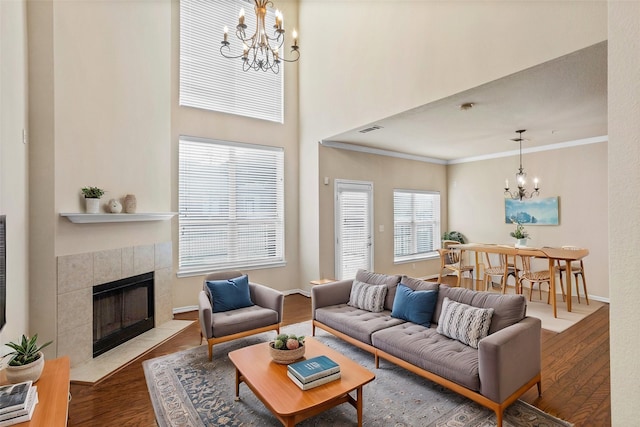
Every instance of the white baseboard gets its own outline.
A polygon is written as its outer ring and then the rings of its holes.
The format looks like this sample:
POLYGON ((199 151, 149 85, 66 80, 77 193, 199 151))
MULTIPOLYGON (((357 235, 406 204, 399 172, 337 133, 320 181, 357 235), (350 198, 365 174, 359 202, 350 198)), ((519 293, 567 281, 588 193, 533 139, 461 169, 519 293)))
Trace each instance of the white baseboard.
POLYGON ((173 314, 183 313, 188 312, 194 311, 198 311, 198 306, 196 305, 191 305, 193 306, 188 306, 173 308, 172 310, 173 314))

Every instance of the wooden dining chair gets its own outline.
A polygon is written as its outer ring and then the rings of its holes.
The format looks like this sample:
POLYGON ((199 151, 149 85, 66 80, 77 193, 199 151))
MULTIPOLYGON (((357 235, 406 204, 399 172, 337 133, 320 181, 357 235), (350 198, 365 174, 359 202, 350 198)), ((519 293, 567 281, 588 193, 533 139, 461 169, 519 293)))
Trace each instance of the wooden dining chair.
MULTIPOLYGON (((587 306, 589 302, 585 278, 583 260, 581 259, 578 261, 574 261, 570 263, 570 267, 571 271, 569 274, 573 274, 575 279, 576 289, 576 293, 579 304, 581 302, 578 281, 578 276, 580 276, 582 280, 583 290, 587 306)), ((563 294, 563 300, 565 299, 565 295, 563 278, 563 273, 566 273, 567 265, 559 260, 557 260, 556 270, 559 274, 560 284, 563 294)), ((562 246, 562 249, 573 250, 581 250, 582 248, 575 246, 562 246)))
POLYGON ((546 283, 548 287, 548 294, 547 303, 550 303, 551 291, 550 283, 551 279, 550 273, 548 269, 537 271, 531 271, 531 256, 520 256, 522 263, 522 270, 519 278, 520 286, 523 287, 523 280, 530 283, 529 299, 531 302, 534 285, 538 284, 540 300, 542 297, 541 288, 543 283, 546 283))
POLYGON ((489 291, 489 282, 492 282, 493 278, 497 276, 501 278, 500 285, 501 283, 501 292, 506 294, 507 277, 513 275, 516 279, 516 293, 517 291, 517 281, 516 270, 514 266, 507 266, 507 274, 505 277, 505 264, 508 263, 506 254, 498 254, 498 265, 492 265, 489 252, 485 252, 485 256, 486 262, 484 270, 484 287, 485 291, 489 291))
POLYGON ((474 265, 466 265, 465 261, 461 255, 461 251, 456 248, 457 244, 450 244, 449 247, 437 249, 440 256, 441 263, 439 272, 438 283, 441 283, 444 270, 451 270, 456 274, 457 278, 456 286, 460 286, 462 274, 466 272, 473 278, 474 265))

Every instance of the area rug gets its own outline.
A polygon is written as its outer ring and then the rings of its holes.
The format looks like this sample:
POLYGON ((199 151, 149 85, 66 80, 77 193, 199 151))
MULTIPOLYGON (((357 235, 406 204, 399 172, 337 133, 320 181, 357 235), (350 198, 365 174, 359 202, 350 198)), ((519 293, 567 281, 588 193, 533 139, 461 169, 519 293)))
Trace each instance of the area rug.
MULTIPOLYGON (((273 339, 276 333, 265 333, 254 336, 214 346, 214 359, 209 363, 206 345, 145 361, 143 367, 157 422, 160 427, 235 426, 279 426, 279 422, 243 383, 240 387, 240 400, 235 401, 235 371, 227 355, 230 351, 273 339)), ((447 389, 385 361, 381 361, 380 368, 375 370, 373 356, 321 330, 317 330, 317 339, 374 372, 377 379, 364 387, 364 409, 363 426, 407 426, 486 427, 495 425, 495 413, 447 389)), ((571 424, 553 417, 524 402, 517 401, 505 411, 505 421, 503 425, 513 427, 571 426, 571 424)), ((354 426, 357 420, 356 410, 350 405, 344 404, 301 422, 298 426, 354 426)), ((310 321, 283 328, 283 332, 310 335, 312 331, 310 321)))

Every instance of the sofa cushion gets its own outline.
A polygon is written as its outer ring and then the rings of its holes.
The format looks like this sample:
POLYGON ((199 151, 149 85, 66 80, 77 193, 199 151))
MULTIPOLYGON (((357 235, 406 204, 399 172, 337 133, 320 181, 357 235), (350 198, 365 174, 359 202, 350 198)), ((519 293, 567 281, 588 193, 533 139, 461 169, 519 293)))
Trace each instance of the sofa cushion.
POLYGON ((400 283, 410 288, 410 289, 418 291, 423 290, 433 290, 438 291, 440 285, 436 282, 425 281, 420 279, 414 278, 407 276, 402 276, 400 283))
POLYGON ((439 289, 438 300, 432 321, 432 323, 438 323, 440 317, 443 301, 446 296, 451 300, 480 308, 493 308, 494 310, 489 331, 490 334, 521 321, 526 315, 526 298, 522 295, 508 295, 485 292, 480 292, 462 288, 452 287, 441 284, 439 289))
POLYGON ((258 306, 253 304, 252 306, 224 312, 213 313, 211 318, 212 324, 213 336, 217 338, 230 335, 236 333, 272 325, 278 323, 278 313, 274 310, 258 306))
POLYGON ((224 280, 206 281, 206 286, 209 293, 212 305, 212 311, 215 313, 228 311, 248 307, 253 305, 250 295, 249 284, 247 274, 239 277, 224 280))
POLYGON ((483 309, 460 303, 445 298, 443 304, 440 318, 438 323, 437 332, 453 339, 457 340, 474 348, 478 349, 478 341, 487 336, 494 310, 491 308, 483 309))
POLYGON ((437 300, 437 291, 433 290, 426 290, 416 291, 406 286, 401 282, 396 289, 396 293, 391 316, 394 317, 419 324, 429 328, 437 300))
POLYGON ((387 286, 387 292, 384 305, 384 310, 392 310, 396 288, 401 279, 401 275, 388 275, 370 272, 359 268, 355 279, 362 282, 374 285, 381 285, 383 284, 387 286))
POLYGON ((336 305, 315 309, 315 319, 320 322, 336 330, 367 344, 371 345, 371 334, 379 330, 403 323, 404 321, 390 316, 390 312, 386 310, 379 313, 374 313, 343 304, 336 305))
POLYGON ((387 285, 373 285, 361 282, 356 279, 354 279, 350 294, 348 305, 358 308, 376 313, 383 311, 387 289, 387 285))
POLYGON ((474 391, 479 391, 480 385, 478 362, 478 350, 437 333, 435 328, 428 328, 412 323, 404 323, 399 325, 375 332, 372 336, 373 345, 380 350, 406 361, 411 364, 457 383, 474 391))

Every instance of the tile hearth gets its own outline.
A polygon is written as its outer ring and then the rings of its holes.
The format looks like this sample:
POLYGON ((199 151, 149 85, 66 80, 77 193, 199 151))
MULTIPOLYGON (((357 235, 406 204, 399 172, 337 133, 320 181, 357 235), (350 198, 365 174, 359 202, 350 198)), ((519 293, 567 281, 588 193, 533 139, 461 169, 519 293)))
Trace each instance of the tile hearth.
POLYGON ((147 352, 186 328, 191 325, 194 321, 190 320, 171 320, 142 334, 99 356, 77 366, 71 368, 70 381, 77 383, 87 383, 92 384, 98 382, 143 354, 147 352))

